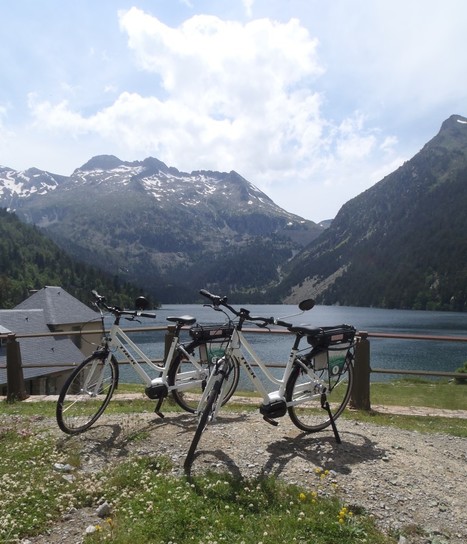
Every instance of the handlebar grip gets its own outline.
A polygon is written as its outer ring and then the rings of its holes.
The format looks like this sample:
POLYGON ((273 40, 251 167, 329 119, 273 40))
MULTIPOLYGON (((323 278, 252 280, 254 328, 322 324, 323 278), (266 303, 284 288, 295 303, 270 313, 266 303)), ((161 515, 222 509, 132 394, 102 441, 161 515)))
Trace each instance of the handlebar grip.
POLYGON ((207 298, 209 298, 213 304, 217 306, 221 304, 225 304, 227 301, 226 297, 221 297, 217 295, 215 295, 211 293, 205 289, 200 289, 199 293, 207 298))
POLYGON ((137 315, 141 317, 148 318, 156 318, 156 314, 148 313, 138 313, 137 315))
POLYGON ((108 308, 106 304, 106 300, 104 296, 100 295, 99 294, 96 290, 92 290, 91 292, 95 299, 93 303, 94 304, 98 307, 101 307, 108 308))
POLYGON ((275 320, 275 324, 279 326, 282 326, 288 328, 292 326, 292 324, 281 320, 275 320))

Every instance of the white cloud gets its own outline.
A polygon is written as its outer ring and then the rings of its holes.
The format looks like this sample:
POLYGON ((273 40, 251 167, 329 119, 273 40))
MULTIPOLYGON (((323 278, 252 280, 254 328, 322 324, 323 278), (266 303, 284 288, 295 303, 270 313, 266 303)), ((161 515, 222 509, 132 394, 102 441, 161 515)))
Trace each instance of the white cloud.
POLYGON ((143 150, 181 168, 199 168, 236 169, 248 176, 263 170, 279 170, 306 161, 318 144, 324 125, 320 117, 320 97, 308 84, 323 73, 316 52, 317 42, 295 18, 284 24, 264 19, 243 24, 210 16, 193 16, 177 28, 171 28, 135 7, 120 15, 121 26, 128 36, 128 43, 142 69, 160 76, 163 98, 123 92, 114 103, 87 117, 69 107, 65 100, 55 105, 31 96, 30 105, 38 124, 72 133, 95 132, 106 138, 125 143, 130 150, 143 150))
POLYGON ((245 12, 247 16, 247 17, 251 18, 253 14, 252 9, 254 4, 254 0, 242 0, 242 2, 244 6, 245 12))
MULTIPOLYGON (((53 136, 53 142, 79 142, 80 157, 95 143, 93 155, 107 151, 129 161, 151 155, 182 170, 200 169, 235 170, 260 187, 282 207, 315 220, 332 217, 346 200, 366 189, 407 159, 415 149, 400 143, 403 130, 416 132, 416 124, 411 121, 433 115, 433 105, 445 104, 447 98, 464 96, 467 73, 462 55, 457 54, 463 18, 432 0, 414 1, 420 10, 401 0, 386 2, 357 2, 359 10, 342 1, 299 3, 301 8, 284 8, 280 1, 243 0, 239 4, 242 16, 235 20, 219 16, 198 14, 170 25, 136 7, 118 13, 118 20, 127 50, 119 43, 116 49, 102 37, 95 46, 90 39, 78 64, 80 77, 65 79, 67 86, 55 85, 61 94, 38 91, 29 95, 28 104, 36 132, 53 136), (95 61, 88 75, 83 68, 90 63, 89 52, 95 61), (268 13, 283 14, 273 20, 268 13), (253 10, 262 18, 252 19, 253 10)), ((463 111, 448 111, 431 120, 436 130, 447 115, 463 111)), ((193 2, 181 0, 177 5, 194 11, 193 2)), ((69 150, 54 150, 54 155, 73 155, 69 150)), ((446 0, 450 6, 459 4, 454 0, 446 0)), ((428 139, 423 135, 420 144, 428 139)))

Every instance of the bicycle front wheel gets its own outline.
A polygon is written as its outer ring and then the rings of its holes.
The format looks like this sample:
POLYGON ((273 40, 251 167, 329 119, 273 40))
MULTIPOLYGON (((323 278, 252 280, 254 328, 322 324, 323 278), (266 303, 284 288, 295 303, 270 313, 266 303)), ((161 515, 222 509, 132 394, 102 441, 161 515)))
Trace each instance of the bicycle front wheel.
POLYGON ((74 370, 65 383, 60 393, 56 409, 56 417, 59 428, 67 434, 79 434, 91 427, 102 414, 107 406, 117 385, 118 369, 116 360, 111 356, 105 357, 93 354, 74 370))
POLYGON ((314 371, 297 364, 286 385, 286 398, 289 416, 294 424, 300 429, 307 432, 317 432, 323 430, 332 423, 327 411, 322 407, 321 400, 324 392, 329 403, 333 419, 336 420, 344 410, 350 398, 354 375, 353 370, 352 356, 349 350, 343 363, 336 365, 330 365, 325 370, 314 371))
MULTIPOLYGON (((199 362, 195 365, 182 355, 177 355, 174 359, 171 365, 168 376, 168 381, 169 385, 172 389, 172 395, 176 403, 184 410, 191 413, 195 413, 204 390, 210 373, 214 367, 213 363, 199 362)), ((228 376, 225 385, 226 389, 222 404, 223 405, 229 400, 234 393, 237 387, 240 375, 240 370, 238 365, 234 363, 228 376)))

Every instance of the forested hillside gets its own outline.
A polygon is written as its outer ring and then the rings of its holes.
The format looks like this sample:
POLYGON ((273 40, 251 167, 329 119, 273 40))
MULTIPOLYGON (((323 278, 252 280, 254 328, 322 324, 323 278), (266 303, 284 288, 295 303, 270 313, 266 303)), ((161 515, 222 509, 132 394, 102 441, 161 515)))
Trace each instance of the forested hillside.
POLYGON ((288 276, 281 287, 283 299, 290 302, 304 294, 315 297, 319 303, 389 308, 467 311, 467 119, 454 115, 444 122, 438 135, 425 145, 421 151, 397 170, 371 188, 344 205, 330 227, 300 255, 294 260, 288 276))
POLYGON ((12 308, 29 296, 30 289, 39 289, 47 285, 61 286, 68 292, 86 304, 91 300, 90 291, 96 289, 107 297, 112 303, 126 307, 133 307, 134 298, 141 294, 137 288, 129 284, 121 284, 116 278, 106 275, 90 266, 74 261, 45 236, 36 228, 22 223, 15 215, 0 208, 0 309, 7 309, 12 308))

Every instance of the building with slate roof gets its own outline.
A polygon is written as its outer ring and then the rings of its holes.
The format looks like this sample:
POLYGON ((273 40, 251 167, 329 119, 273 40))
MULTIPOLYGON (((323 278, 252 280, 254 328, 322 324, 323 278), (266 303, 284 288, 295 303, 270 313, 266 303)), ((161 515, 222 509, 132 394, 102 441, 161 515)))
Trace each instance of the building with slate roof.
POLYGON ((7 384, 6 361, 6 335, 11 334, 18 335, 24 378, 27 394, 57 394, 74 364, 75 365, 95 349, 95 345, 100 339, 100 334, 90 334, 86 331, 99 329, 98 314, 83 304, 61 288, 48 286, 36 292, 12 310, 0 310, 0 394, 6 395, 7 384), (50 332, 81 331, 81 335, 65 336, 50 336, 50 332), (28 338, 20 335, 35 335, 28 338), (47 336, 34 336, 43 334, 47 336))
POLYGON ((85 356, 90 355, 95 348, 95 346, 100 340, 100 335, 89 335, 89 331, 99 329, 100 325, 100 314, 94 311, 71 295, 62 288, 54 286, 46 286, 33 294, 14 308, 21 310, 40 308, 44 310, 45 319, 50 332, 58 332, 73 331, 82 333, 70 337, 85 356))

